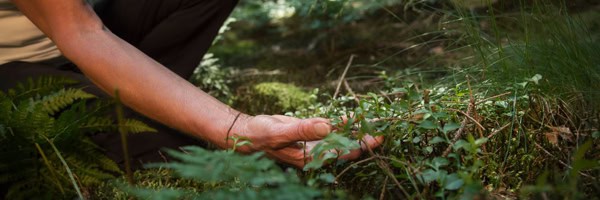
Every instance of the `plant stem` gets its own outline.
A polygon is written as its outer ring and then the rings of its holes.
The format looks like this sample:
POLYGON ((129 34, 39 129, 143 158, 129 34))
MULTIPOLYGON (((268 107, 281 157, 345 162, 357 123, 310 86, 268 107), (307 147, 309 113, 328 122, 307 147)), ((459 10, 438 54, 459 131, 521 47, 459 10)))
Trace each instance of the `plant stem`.
POLYGON ((41 136, 48 142, 55 152, 61 162, 65 168, 74 187, 78 196, 81 200, 83 200, 85 199, 78 185, 70 168, 63 157, 62 156, 59 151, 56 147, 51 140, 44 136, 41 136))
POLYGON ((129 184, 133 185, 135 182, 132 171, 131 167, 127 138, 127 130, 125 129, 124 122, 124 117, 122 105, 119 97, 119 93, 117 89, 115 92, 115 97, 117 102, 116 105, 116 111, 118 124, 118 128, 121 138, 121 142, 123 151, 123 155, 125 164, 126 178, 129 184))

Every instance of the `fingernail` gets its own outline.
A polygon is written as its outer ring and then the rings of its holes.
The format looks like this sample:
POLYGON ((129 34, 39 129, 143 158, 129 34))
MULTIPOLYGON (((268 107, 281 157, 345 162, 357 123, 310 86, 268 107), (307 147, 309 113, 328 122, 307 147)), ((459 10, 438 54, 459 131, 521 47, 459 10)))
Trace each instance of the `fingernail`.
POLYGON ((319 136, 324 137, 328 135, 331 131, 331 127, 328 124, 324 123, 317 123, 313 125, 315 130, 315 133, 319 136))

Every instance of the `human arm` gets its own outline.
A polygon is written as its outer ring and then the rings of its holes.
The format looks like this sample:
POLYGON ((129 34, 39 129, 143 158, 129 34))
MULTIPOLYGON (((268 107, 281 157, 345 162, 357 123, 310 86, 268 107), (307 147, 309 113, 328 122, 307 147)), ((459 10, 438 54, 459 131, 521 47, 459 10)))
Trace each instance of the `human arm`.
MULTIPOLYGON (((24 14, 55 42, 64 55, 72 61, 100 88, 109 94, 113 94, 117 88, 120 94, 121 101, 138 112, 170 126, 213 143, 223 148, 227 148, 232 144, 225 141, 228 129, 238 112, 221 103, 200 90, 110 32, 102 23, 91 8, 83 0, 15 0, 14 2, 24 14)), ((326 119, 310 119, 291 122, 278 120, 275 116, 260 116, 254 117, 243 115, 235 124, 230 134, 244 135, 253 142, 252 146, 238 149, 245 152, 264 150, 270 155, 285 162, 290 162, 288 158, 298 158, 296 154, 285 153, 284 147, 299 140, 315 140, 323 137, 330 129, 326 119), (314 124, 320 124, 319 132, 314 128, 314 124)))

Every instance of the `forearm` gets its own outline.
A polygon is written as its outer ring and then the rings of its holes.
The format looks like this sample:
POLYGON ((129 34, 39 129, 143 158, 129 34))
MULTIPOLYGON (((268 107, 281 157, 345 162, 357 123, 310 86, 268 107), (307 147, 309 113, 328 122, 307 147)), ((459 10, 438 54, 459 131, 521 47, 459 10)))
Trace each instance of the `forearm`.
POLYGON ((208 95, 124 41, 114 35, 109 31, 100 29, 72 34, 67 38, 56 37, 54 39, 61 51, 71 60, 97 85, 106 92, 112 95, 118 90, 122 102, 135 110, 147 116, 174 128, 204 139, 225 148, 225 135, 229 126, 233 121, 237 112, 208 95))

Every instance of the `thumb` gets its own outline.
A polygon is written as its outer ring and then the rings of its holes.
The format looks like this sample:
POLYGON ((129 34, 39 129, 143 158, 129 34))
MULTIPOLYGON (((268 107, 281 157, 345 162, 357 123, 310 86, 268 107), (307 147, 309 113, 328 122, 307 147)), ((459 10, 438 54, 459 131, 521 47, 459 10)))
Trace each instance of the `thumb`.
POLYGON ((305 141, 310 141, 319 140, 327 136, 331 132, 332 128, 329 120, 321 118, 312 118, 308 119, 303 119, 288 123, 284 126, 282 132, 290 142, 305 141))

